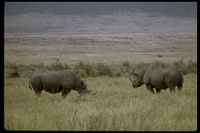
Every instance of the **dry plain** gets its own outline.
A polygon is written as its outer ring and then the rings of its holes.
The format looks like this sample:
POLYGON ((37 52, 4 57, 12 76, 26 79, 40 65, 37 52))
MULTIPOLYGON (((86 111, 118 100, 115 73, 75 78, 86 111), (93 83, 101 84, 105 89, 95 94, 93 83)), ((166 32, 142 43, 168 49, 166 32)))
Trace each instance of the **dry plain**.
MULTIPOLYGON (((28 88, 29 77, 9 78, 4 75, 4 125, 5 129, 10 130, 71 130, 75 131, 84 130, 117 131, 193 131, 197 129, 197 74, 189 74, 184 76, 185 80, 183 90, 171 94, 169 90, 163 91, 158 95, 149 93, 144 86, 133 90, 128 77, 111 78, 106 76, 92 78, 88 76, 87 81, 88 88, 93 91, 97 91, 97 95, 79 97, 77 92, 71 92, 64 100, 59 93, 54 95, 42 91, 42 97, 36 97, 33 91, 28 88)), ((33 64, 40 64, 47 65, 57 61, 71 65, 76 64, 81 61, 91 63, 122 64, 125 60, 130 63, 151 62, 159 61, 169 63, 175 61, 183 60, 184 62, 197 61, 197 37, 195 33, 185 33, 179 32, 176 33, 122 34, 76 35, 31 34, 5 34, 4 53, 4 64, 9 63, 24 64, 28 65, 33 64)))
POLYGON ((47 64, 56 60, 58 60, 63 63, 75 63, 80 61, 89 62, 117 63, 121 63, 125 61, 128 61, 132 63, 145 62, 151 62, 158 61, 169 62, 181 60, 188 61, 188 60, 197 61, 197 37, 196 33, 165 33, 129 34, 110 34, 88 35, 66 35, 30 34, 15 35, 5 34, 4 57, 5 63, 9 62, 10 63, 15 62, 19 64, 27 64, 42 63, 47 64))

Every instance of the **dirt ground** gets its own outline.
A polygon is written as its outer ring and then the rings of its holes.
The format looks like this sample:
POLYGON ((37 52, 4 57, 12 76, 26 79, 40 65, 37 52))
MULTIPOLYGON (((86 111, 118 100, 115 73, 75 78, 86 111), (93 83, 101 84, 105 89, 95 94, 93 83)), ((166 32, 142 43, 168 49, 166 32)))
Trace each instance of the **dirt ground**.
POLYGON ((72 64, 76 63, 80 61, 88 62, 93 63, 115 63, 113 64, 122 63, 126 61, 133 63, 161 61, 164 62, 180 61, 179 60, 187 61, 191 60, 193 61, 197 61, 197 33, 176 32, 178 33, 167 33, 127 34, 104 34, 82 35, 67 35, 59 34, 61 35, 45 34, 4 34, 4 62, 7 63, 32 64, 39 64, 41 63, 45 65, 54 62, 58 61, 63 63, 72 64))

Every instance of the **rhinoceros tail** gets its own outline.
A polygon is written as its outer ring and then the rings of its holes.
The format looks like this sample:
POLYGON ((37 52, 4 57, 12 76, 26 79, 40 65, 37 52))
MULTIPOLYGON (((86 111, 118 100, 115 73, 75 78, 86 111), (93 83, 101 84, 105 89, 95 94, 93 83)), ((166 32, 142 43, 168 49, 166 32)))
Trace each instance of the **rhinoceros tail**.
POLYGON ((184 79, 182 74, 180 72, 179 74, 180 78, 179 82, 177 86, 180 87, 184 86, 183 85, 183 83, 184 79))
POLYGON ((32 89, 32 87, 30 81, 29 82, 29 87, 31 91, 32 89))

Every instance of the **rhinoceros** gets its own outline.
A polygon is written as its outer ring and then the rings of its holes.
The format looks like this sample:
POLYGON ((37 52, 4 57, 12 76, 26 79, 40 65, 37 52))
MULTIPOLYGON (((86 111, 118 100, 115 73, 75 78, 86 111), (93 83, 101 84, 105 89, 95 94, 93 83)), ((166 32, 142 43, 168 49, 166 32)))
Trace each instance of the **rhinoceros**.
POLYGON ((83 80, 82 80, 75 74, 70 70, 51 71, 45 71, 41 70, 39 71, 35 71, 32 75, 29 82, 29 88, 34 90, 36 95, 41 95, 42 90, 46 90, 45 91, 53 94, 57 93, 62 92, 62 97, 66 97, 69 93, 72 90, 76 90, 81 95, 85 93, 86 94, 90 94, 91 90, 89 90, 88 91, 87 86, 83 80))
POLYGON ((183 84, 184 79, 182 73, 181 73, 175 68, 171 66, 171 67, 162 68, 160 67, 152 66, 148 66, 148 67, 139 72, 134 72, 133 76, 129 76, 130 79, 132 83, 133 88, 139 87, 144 84, 145 84, 146 88, 151 92, 154 93, 153 87, 154 88, 156 89, 156 93, 160 93, 160 92, 163 88, 165 91, 168 87, 170 90, 170 92, 174 92, 177 85, 178 89, 178 90, 182 90, 183 84))

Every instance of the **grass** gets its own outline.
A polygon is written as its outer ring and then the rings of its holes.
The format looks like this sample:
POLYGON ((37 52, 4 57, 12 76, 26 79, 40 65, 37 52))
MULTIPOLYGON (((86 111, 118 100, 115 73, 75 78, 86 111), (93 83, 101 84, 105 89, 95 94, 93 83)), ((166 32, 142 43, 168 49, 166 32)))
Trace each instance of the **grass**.
POLYGON ((94 64, 80 61, 80 62, 74 65, 72 65, 64 64, 58 61, 55 62, 47 65, 42 64, 34 65, 33 64, 29 65, 10 63, 5 64, 5 65, 4 75, 11 77, 20 77, 18 76, 26 77, 30 77, 32 73, 36 70, 42 69, 49 70, 59 70, 68 69, 72 70, 78 75, 83 78, 90 77, 108 76, 111 77, 118 77, 122 76, 127 75, 134 71, 145 67, 149 65, 161 66, 162 67, 173 66, 175 67, 185 75, 192 73, 196 74, 197 72, 197 62, 189 61, 185 63, 181 60, 179 61, 175 61, 172 63, 166 63, 158 61, 156 61, 152 63, 145 63, 131 64, 127 61, 125 61, 120 65, 119 63, 118 65, 112 64, 111 65, 100 63, 94 64))
POLYGON ((37 97, 32 90, 29 89, 28 84, 29 78, 21 76, 18 78, 9 78, 5 77, 4 88, 4 126, 6 130, 46 130, 55 131, 59 130, 64 131, 136 131, 193 131, 197 130, 197 74, 187 74, 185 78, 184 84, 182 92, 177 90, 172 95, 168 90, 164 90, 159 94, 153 94, 149 93, 145 86, 135 89, 132 88, 131 83, 127 77, 123 76, 116 78, 112 78, 108 76, 94 77, 87 77, 86 82, 89 89, 98 93, 95 95, 88 95, 80 97, 77 92, 71 91, 66 98, 62 98, 61 93, 57 94, 50 94, 43 91, 41 97, 37 97))
POLYGON ((185 38, 181 37, 187 37, 192 33, 170 34, 155 34, 149 33, 148 35, 130 34, 130 39, 122 37, 120 34, 110 35, 85 36, 51 35, 14 35, 5 37, 4 72, 4 126, 6 130, 25 130, 77 131, 81 130, 86 131, 163 131, 195 131, 197 128, 197 62, 191 61, 185 62, 189 59, 196 59, 196 52, 195 52, 197 41, 195 33, 193 39, 185 38), (61 93, 57 94, 50 94, 43 91, 41 97, 37 97, 34 93, 28 86, 29 78, 34 71, 39 69, 52 70, 70 69, 86 81, 87 87, 97 94, 80 97, 77 92, 71 91, 66 98, 62 98, 61 93), (176 91, 173 95, 167 90, 155 95, 148 92, 144 85, 136 89, 132 87, 127 74, 151 64, 158 66, 166 67, 172 64, 184 74, 184 84, 182 92, 176 91), (169 41, 164 41, 159 38, 163 36, 169 41), (176 61, 183 58, 184 60, 176 61))

